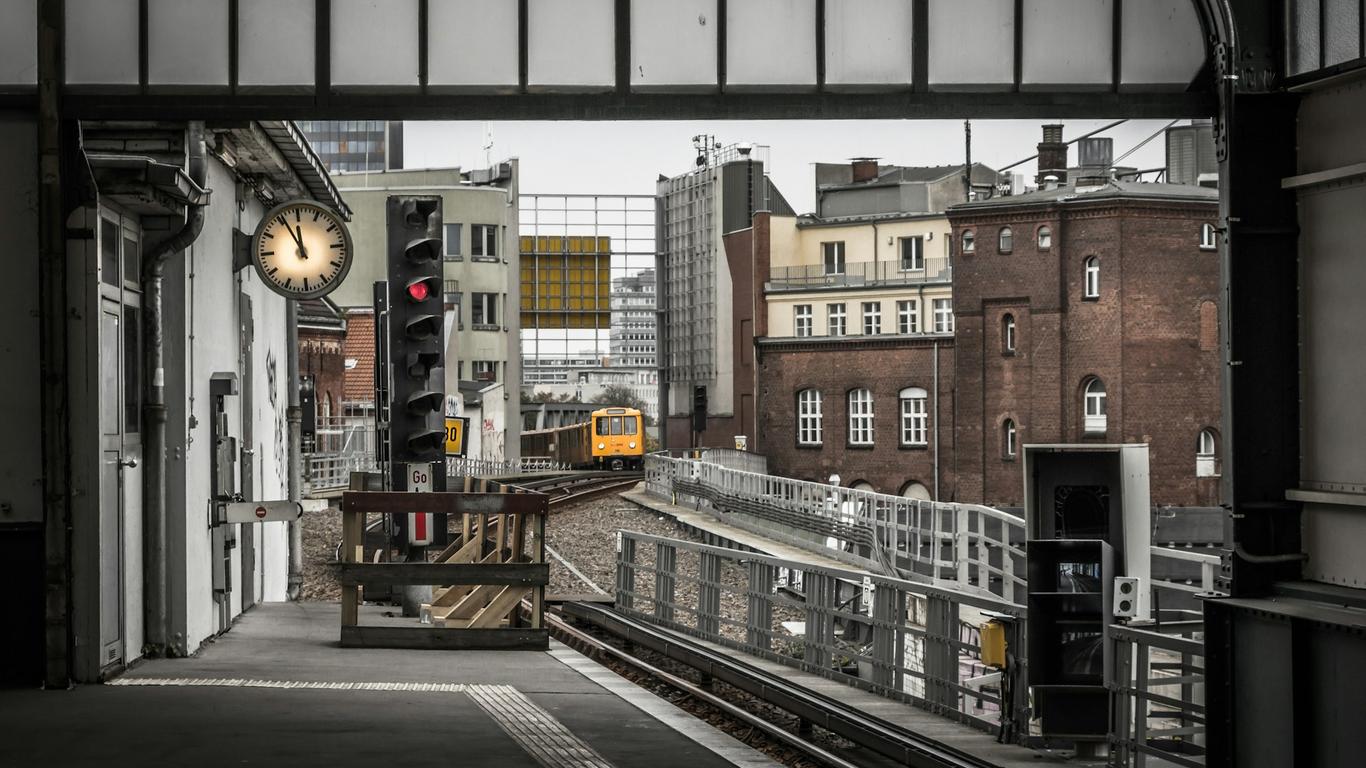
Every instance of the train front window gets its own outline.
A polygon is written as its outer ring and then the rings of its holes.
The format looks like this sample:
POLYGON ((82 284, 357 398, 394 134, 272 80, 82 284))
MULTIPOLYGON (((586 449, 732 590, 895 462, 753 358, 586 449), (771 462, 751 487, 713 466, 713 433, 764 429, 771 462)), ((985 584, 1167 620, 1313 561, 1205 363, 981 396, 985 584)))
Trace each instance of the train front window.
POLYGON ((609 417, 600 417, 597 419, 596 434, 604 436, 610 434, 609 429, 609 417))
POLYGON ((624 434, 629 435, 635 435, 637 432, 637 417, 629 416, 624 419, 624 434))
POLYGON ((622 429, 622 417, 618 416, 613 416, 611 419, 611 434, 615 436, 623 434, 622 429))

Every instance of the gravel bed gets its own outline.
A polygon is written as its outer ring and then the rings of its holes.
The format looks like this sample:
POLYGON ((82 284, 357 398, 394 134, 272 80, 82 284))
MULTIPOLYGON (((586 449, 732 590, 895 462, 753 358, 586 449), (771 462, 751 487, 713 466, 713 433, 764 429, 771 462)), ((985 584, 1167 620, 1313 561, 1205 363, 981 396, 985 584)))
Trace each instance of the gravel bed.
POLYGON ((324 512, 304 514, 302 518, 303 576, 300 601, 340 601, 341 589, 333 562, 342 537, 341 515, 335 506, 324 512))
MULTIPOLYGON (((676 538, 684 537, 673 520, 615 496, 611 496, 551 509, 546 528, 548 546, 570 563, 601 589, 611 594, 615 592, 616 554, 616 534, 620 529, 676 538)), ((596 591, 553 558, 548 556, 551 563, 549 592, 555 594, 588 594, 596 591)))

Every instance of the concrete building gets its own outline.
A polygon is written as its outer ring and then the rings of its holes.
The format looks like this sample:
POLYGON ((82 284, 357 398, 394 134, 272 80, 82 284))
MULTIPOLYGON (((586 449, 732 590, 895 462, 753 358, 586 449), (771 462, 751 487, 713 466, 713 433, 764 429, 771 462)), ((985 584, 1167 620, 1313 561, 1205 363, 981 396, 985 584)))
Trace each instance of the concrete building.
POLYGON ((613 367, 655 369, 657 365, 656 348, 656 272, 652 268, 637 274, 614 278, 612 282, 611 303, 612 318, 609 338, 611 362, 613 367))
POLYGON ((298 125, 330 173, 397 170, 403 168, 403 123, 399 121, 369 120, 352 120, 348 121, 300 121, 298 125))
MULTIPOLYGON (((519 314, 508 302, 518 295, 518 162, 514 159, 485 170, 462 172, 460 168, 411 170, 339 174, 335 177, 355 210, 351 227, 357 257, 347 277, 329 298, 349 313, 366 314, 373 305, 373 283, 387 279, 385 203, 389 196, 400 194, 440 195, 443 201, 448 390, 459 380, 506 384, 520 382, 519 314)), ((348 369, 347 399, 355 407, 374 399, 372 394, 357 402, 348 398, 373 393, 373 372, 359 366, 348 369)), ((353 342, 348 359, 362 360, 362 348, 373 348, 373 323, 353 324, 351 332, 367 334, 353 342)), ((520 424, 517 397, 508 397, 505 411, 494 424, 520 424)), ((515 452, 498 458, 514 459, 518 441, 504 437, 486 442, 515 452)))
POLYGON ((789 216, 794 212, 764 173, 763 153, 748 145, 733 145, 699 154, 699 166, 691 172, 657 181, 658 350, 660 377, 661 443, 667 450, 702 445, 732 446, 735 435, 756 435, 753 352, 756 300, 755 281, 756 247, 754 214, 762 210, 789 216), (692 417, 696 395, 706 394, 707 429, 696 434, 692 417))
MULTIPOLYGON (((1217 254, 1217 190, 1202 187, 1112 180, 1103 161, 1078 173, 1065 184, 1022 195, 967 203, 949 209, 954 241, 956 442, 957 499, 1010 507, 1022 504, 1021 446, 1027 443, 1147 443, 1150 447, 1151 498, 1154 505, 1213 506, 1219 503, 1220 448, 1219 265, 1217 254)), ((1108 139, 1091 150, 1108 155, 1108 139)))
MULTIPOLYGON (((256 500, 287 499, 298 484, 290 476, 298 446, 291 446, 289 414, 298 367, 289 301, 267 288, 234 247, 274 203, 310 197, 346 215, 346 205, 298 129, 288 121, 249 121, 218 129, 199 123, 131 123, 83 121, 72 167, 81 174, 65 226, 69 301, 66 405, 82 436, 70 442, 71 528, 69 553, 72 674, 77 681, 93 681, 150 653, 191 654, 258 601, 284 601, 291 590, 289 524, 212 525, 208 514, 214 492, 256 500)), ((41 563, 42 475, 36 437, 40 378, 37 368, 16 367, 4 386, 11 434, 1 464, 14 489, 5 496, 2 548, 8 561, 41 563), (20 546, 32 532, 33 550, 20 546)), ((6 328, 13 334, 36 325, 37 259, 17 261, 5 281, 6 328)), ((16 170, 34 162, 36 127, 9 127, 0 139, 0 179, 35 179, 16 170)), ((7 231, 27 232, 34 198, 32 191, 0 202, 7 231)), ((41 670, 42 647, 12 646, 5 640, 6 657, 33 674, 41 670)), ((12 607, 13 626, 40 626, 43 606, 23 599, 12 607)), ((19 350, 7 333, 6 360, 19 350)))

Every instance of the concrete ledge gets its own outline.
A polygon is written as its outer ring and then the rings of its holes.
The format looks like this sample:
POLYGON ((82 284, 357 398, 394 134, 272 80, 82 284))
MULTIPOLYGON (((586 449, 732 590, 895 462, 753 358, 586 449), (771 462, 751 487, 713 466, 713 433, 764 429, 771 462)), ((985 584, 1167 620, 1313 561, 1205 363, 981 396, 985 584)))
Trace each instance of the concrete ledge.
POLYGON ((380 648, 426 650, 530 650, 543 651, 548 649, 549 637, 547 629, 514 628, 506 629, 456 629, 424 627, 364 626, 342 626, 340 646, 347 648, 380 648))

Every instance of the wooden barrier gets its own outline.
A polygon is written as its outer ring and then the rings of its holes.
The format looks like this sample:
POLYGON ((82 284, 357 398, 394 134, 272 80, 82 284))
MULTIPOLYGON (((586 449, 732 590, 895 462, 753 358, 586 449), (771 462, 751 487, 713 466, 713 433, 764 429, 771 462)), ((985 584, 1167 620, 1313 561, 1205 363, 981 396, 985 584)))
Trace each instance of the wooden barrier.
POLYGON ((549 500, 541 493, 427 493, 347 491, 342 498, 343 545, 339 577, 342 585, 341 646, 346 647, 461 649, 547 649, 549 636, 543 624, 544 594, 550 571, 545 558, 545 523, 549 500), (367 514, 399 515, 411 513, 445 514, 460 521, 458 534, 431 562, 365 563, 361 544, 367 514), (362 585, 433 585, 433 601, 422 606, 423 623, 416 626, 362 626, 359 622, 362 585), (529 620, 522 620, 519 608, 528 597, 532 606, 529 620))

